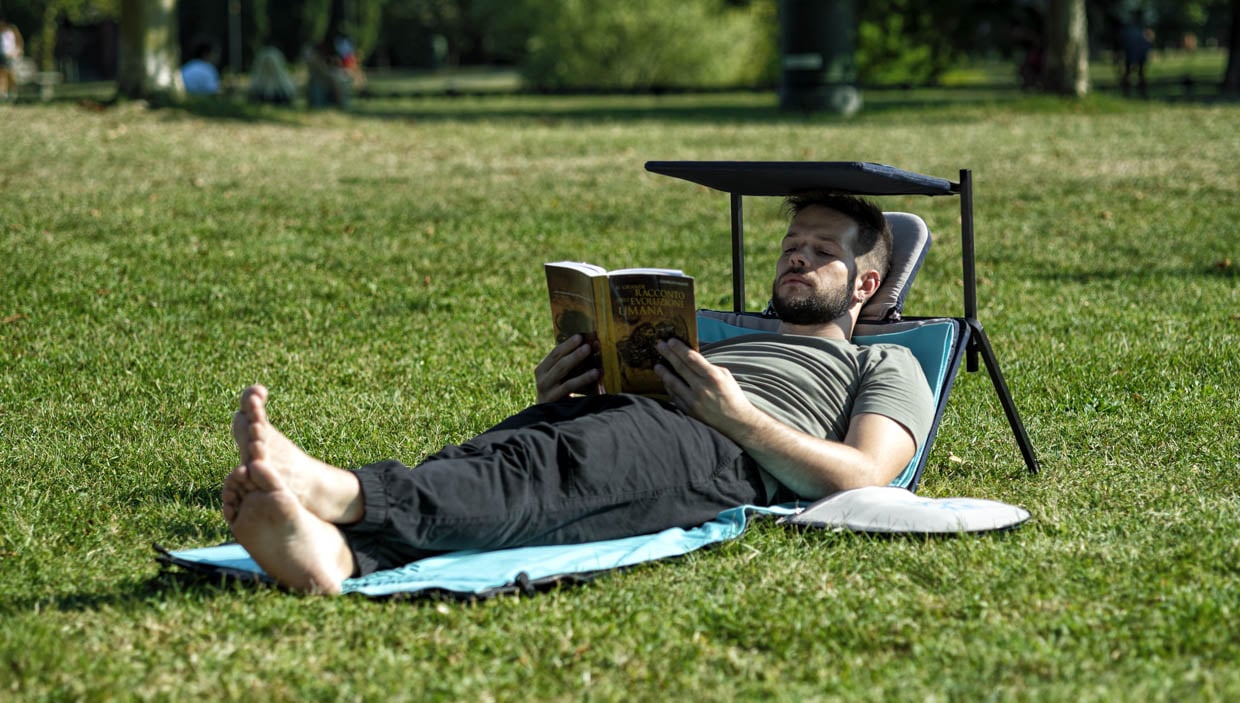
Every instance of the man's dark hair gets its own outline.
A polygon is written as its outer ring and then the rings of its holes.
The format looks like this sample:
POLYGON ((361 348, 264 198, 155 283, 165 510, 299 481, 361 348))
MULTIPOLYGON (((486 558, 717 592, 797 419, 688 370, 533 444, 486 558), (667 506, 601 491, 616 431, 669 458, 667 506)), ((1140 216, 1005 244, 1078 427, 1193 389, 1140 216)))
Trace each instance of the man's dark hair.
POLYGON ((809 206, 821 206, 834 210, 848 217, 858 224, 858 233, 853 254, 861 265, 878 271, 881 279, 885 281, 889 272, 892 252, 892 234, 882 210, 876 205, 860 197, 820 191, 810 191, 790 194, 785 201, 784 208, 788 217, 794 217, 809 206))

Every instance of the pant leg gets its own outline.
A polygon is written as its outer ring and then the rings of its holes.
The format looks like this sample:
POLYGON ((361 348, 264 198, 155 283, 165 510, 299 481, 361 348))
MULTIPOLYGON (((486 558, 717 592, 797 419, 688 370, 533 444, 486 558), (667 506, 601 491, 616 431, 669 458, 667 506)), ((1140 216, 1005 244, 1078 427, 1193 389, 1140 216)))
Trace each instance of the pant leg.
POLYGON ((760 471, 740 447, 720 433, 661 402, 639 396, 605 395, 571 399, 532 407, 462 445, 447 447, 411 469, 396 461, 379 462, 357 470, 367 508, 362 522, 342 528, 362 573, 395 567, 442 551, 588 542, 656 532, 671 527, 693 527, 714 518, 722 510, 742 504, 766 502, 760 471))

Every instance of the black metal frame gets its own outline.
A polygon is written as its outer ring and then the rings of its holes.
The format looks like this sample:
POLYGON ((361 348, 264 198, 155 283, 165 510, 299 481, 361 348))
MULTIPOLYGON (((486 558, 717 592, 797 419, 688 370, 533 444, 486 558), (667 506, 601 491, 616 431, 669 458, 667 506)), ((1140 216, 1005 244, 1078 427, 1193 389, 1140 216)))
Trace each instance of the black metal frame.
POLYGON ((1000 369, 997 357, 977 315, 977 289, 976 280, 972 178, 970 170, 962 168, 956 190, 960 197, 961 214, 962 264, 964 287, 964 322, 971 331, 965 370, 971 373, 979 371, 977 355, 981 355, 1027 467, 1031 473, 1038 473, 1040 466, 1030 440, 1000 369))
MULTIPOLYGON (((650 171, 699 183, 717 189, 724 183, 731 182, 748 167, 770 170, 804 170, 819 166, 827 168, 840 167, 842 171, 861 171, 868 177, 894 176, 890 182, 882 182, 880 188, 841 188, 833 184, 811 184, 811 187, 826 187, 859 195, 887 195, 914 194, 959 196, 961 213, 962 270, 964 286, 964 317, 955 319, 967 327, 966 370, 971 373, 979 370, 978 355, 984 362, 1029 473, 1038 474, 1040 466, 1031 442, 1000 369, 997 357, 977 315, 977 297, 972 177, 969 169, 959 170, 959 182, 945 181, 876 164, 841 163, 721 162, 648 162, 645 167, 650 171), (692 172, 695 166, 731 171, 722 177, 716 174, 700 179, 692 172), (929 185, 918 183, 917 178, 933 182, 929 185)), ((722 189, 730 194, 733 280, 733 310, 744 313, 744 278, 743 195, 788 195, 790 186, 786 183, 767 188, 738 190, 734 185, 724 185, 722 189)))

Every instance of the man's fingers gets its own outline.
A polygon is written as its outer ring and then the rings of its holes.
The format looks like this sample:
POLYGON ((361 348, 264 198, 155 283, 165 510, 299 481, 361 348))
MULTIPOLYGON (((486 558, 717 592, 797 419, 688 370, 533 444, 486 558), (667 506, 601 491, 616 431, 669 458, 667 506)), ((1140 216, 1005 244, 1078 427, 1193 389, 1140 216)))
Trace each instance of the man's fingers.
POLYGON ((553 375, 554 379, 565 379, 576 368, 589 357, 592 352, 591 346, 585 345, 581 345, 568 354, 557 361, 553 368, 553 375))
POLYGON ((688 385, 670 369, 662 364, 657 364, 654 368, 656 373, 662 380, 670 398, 679 408, 688 412, 692 406, 692 391, 688 385))
POLYGON ((566 356, 571 354, 582 346, 583 338, 578 334, 567 339, 553 348, 536 368, 536 372, 540 373, 544 373, 550 370, 566 356))
POLYGON ((598 382, 599 372, 593 369, 578 376, 566 379, 563 383, 560 384, 560 389, 567 392, 574 392, 590 386, 598 382))
POLYGON ((596 388, 600 372, 596 370, 591 370, 583 374, 565 380, 548 388, 539 388, 538 402, 548 402, 561 399, 575 392, 584 392, 596 388))
POLYGON ((583 343, 581 335, 575 335, 564 342, 552 349, 547 355, 535 368, 535 374, 538 387, 552 387, 556 385, 591 353, 591 347, 583 343))
POLYGON ((597 383, 600 374, 596 368, 570 377, 588 358, 593 352, 592 346, 586 343, 583 335, 578 334, 571 337, 555 347, 535 369, 537 402, 548 402, 556 400, 583 389, 588 389, 592 383, 597 383))
POLYGON ((692 375, 701 377, 705 375, 701 365, 707 363, 699 354, 698 359, 693 358, 697 352, 677 338, 671 338, 670 340, 657 342, 657 349, 661 355, 676 372, 682 376, 692 375), (700 358, 701 364, 697 363, 700 358))

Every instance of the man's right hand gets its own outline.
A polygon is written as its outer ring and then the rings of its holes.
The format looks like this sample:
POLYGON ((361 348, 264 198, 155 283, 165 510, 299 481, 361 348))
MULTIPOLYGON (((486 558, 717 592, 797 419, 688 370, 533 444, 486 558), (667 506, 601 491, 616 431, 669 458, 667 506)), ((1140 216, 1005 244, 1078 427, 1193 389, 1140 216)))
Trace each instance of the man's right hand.
POLYGON ((593 350, 581 334, 571 337, 555 347, 535 368, 536 388, 537 395, 536 402, 541 403, 550 402, 564 398, 575 392, 597 388, 601 373, 599 369, 593 369, 573 377, 567 376, 589 357, 593 350))

